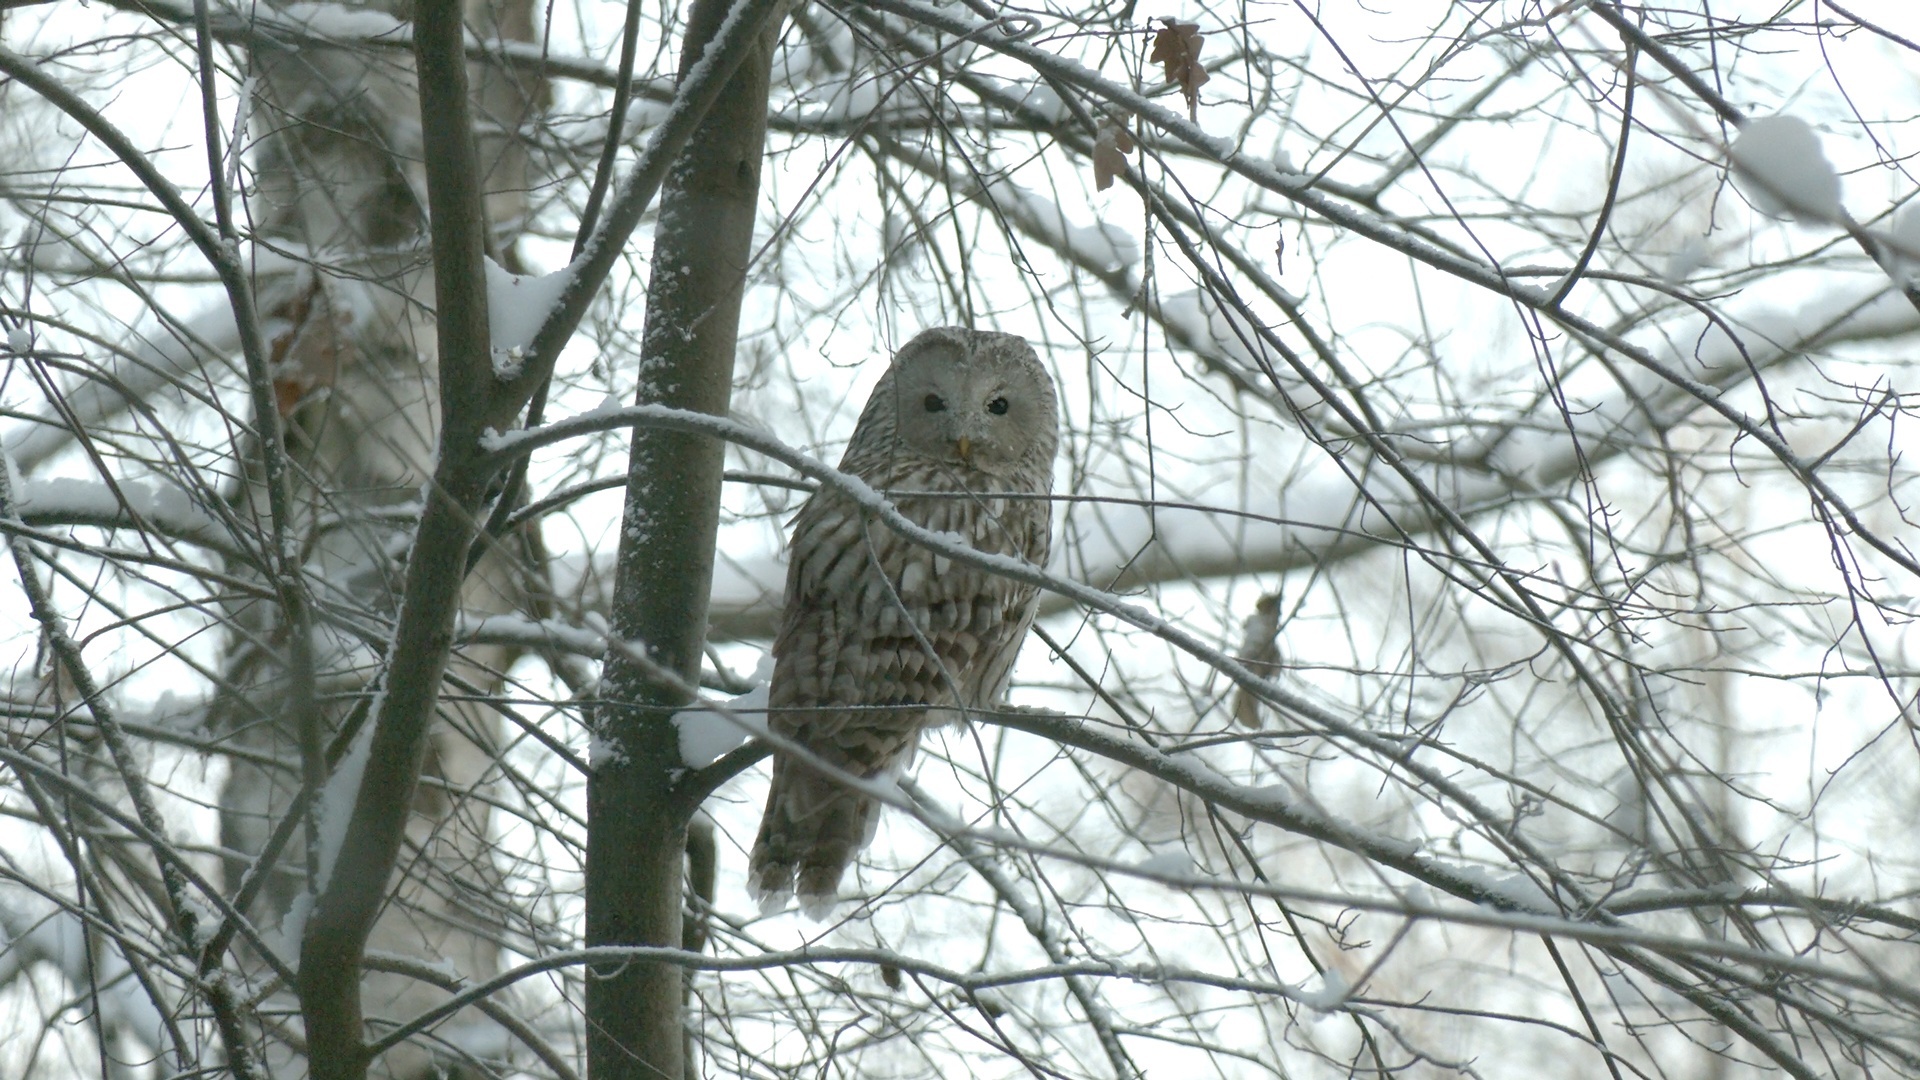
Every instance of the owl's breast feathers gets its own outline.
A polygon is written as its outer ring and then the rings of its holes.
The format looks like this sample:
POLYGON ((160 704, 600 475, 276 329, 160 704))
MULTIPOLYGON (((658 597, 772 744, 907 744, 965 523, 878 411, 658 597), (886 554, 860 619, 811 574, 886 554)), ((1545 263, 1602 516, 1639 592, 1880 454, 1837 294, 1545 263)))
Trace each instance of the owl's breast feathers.
MULTIPOLYGON (((866 748, 883 756, 898 738, 913 739, 924 724, 955 718, 905 706, 982 708, 998 704, 1038 598, 1036 588, 968 565, 911 542, 843 497, 825 490, 811 499, 795 521, 786 618, 774 646, 776 667, 769 695, 775 727, 809 739, 845 733, 848 726, 877 728, 869 734, 890 745, 866 748)), ((1037 493, 1018 488, 1017 481, 978 482, 976 490, 959 489, 956 474, 941 465, 891 470, 867 480, 891 494, 904 517, 931 531, 962 537, 976 550, 1045 565, 1050 541, 1050 510, 1042 477, 1037 493)))

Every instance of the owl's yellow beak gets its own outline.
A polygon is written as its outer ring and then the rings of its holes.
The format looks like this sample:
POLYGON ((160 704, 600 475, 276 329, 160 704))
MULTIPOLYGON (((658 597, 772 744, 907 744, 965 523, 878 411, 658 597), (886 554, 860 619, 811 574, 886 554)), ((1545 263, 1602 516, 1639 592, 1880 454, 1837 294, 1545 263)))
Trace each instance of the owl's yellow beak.
POLYGON ((961 436, 956 439, 955 446, 960 457, 963 462, 970 464, 972 446, 971 439, 966 436, 961 436))

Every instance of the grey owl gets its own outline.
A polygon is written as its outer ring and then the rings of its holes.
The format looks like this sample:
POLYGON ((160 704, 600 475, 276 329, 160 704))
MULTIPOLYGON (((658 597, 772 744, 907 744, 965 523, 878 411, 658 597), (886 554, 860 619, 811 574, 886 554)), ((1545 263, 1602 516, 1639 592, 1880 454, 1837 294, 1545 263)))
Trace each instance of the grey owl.
MULTIPOLYGON (((911 763, 922 730, 1000 703, 1038 601, 1035 587, 953 562, 905 539, 837 492, 822 488, 795 518, 783 621, 773 647, 775 666, 769 691, 769 726, 848 774, 867 779, 897 776, 911 763)), ((930 530, 958 534, 976 549, 1045 565, 1050 544, 1050 490, 1057 435, 1055 386, 1028 343, 1016 335, 948 327, 924 330, 899 350, 863 409, 839 468, 891 496, 905 517, 930 530)), ((818 916, 834 901, 844 871, 875 831, 881 804, 776 751, 768 799, 750 860, 750 886, 764 910, 777 909, 796 888, 804 910, 818 916)))

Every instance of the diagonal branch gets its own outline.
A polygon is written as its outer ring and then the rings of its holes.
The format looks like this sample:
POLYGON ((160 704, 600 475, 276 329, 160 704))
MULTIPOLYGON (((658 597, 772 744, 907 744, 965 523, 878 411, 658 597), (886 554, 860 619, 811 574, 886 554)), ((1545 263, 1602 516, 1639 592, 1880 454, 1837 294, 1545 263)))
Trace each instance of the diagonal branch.
POLYGON ((762 32, 787 4, 787 0, 737 0, 700 57, 684 71, 673 101, 632 170, 622 179, 603 222, 584 244, 571 266, 572 277, 532 341, 524 368, 515 378, 501 382, 485 422, 503 430, 551 373, 562 347, 569 340, 667 176, 668 171, 744 59, 752 51, 762 32))

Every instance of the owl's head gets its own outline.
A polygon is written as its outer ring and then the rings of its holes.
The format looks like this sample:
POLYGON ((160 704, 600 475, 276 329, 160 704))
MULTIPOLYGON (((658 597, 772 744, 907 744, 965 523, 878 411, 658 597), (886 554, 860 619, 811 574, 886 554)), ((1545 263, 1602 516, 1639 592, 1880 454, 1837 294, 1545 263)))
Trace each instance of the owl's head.
POLYGON ((1016 335, 942 326, 921 332, 896 353, 889 374, 899 448, 948 464, 1004 477, 1039 464, 1050 471, 1056 437, 1056 408, 1053 382, 1026 340, 1016 335))

